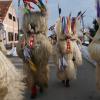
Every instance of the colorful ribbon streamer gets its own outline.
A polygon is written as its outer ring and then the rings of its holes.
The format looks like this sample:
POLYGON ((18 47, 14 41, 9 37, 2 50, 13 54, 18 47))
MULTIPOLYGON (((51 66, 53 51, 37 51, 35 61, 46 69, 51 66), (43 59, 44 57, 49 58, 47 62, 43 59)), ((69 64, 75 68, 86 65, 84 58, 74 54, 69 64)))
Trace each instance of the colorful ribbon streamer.
POLYGON ((46 10, 46 8, 42 1, 43 0, 23 0, 23 2, 28 4, 30 8, 29 2, 30 3, 31 2, 35 4, 40 8, 41 12, 47 11, 46 10))
POLYGON ((71 33, 71 23, 70 16, 69 16, 65 19, 67 19, 67 23, 66 28, 67 26, 66 30, 66 33, 71 33))
POLYGON ((63 15, 62 20, 62 32, 65 33, 66 33, 66 19, 63 15))

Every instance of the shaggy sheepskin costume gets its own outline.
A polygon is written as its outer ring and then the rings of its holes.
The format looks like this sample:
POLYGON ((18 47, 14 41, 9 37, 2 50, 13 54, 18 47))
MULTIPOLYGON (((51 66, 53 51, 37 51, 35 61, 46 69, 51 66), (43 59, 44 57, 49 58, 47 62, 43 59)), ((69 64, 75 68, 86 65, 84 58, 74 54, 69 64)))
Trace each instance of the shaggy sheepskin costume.
POLYGON ((97 21, 99 25, 99 28, 96 34, 93 39, 88 48, 89 50, 90 55, 93 60, 96 61, 96 84, 97 90, 99 90, 100 92, 100 0, 97 0, 97 18, 98 16, 97 21), (99 8, 99 9, 98 10, 98 8, 99 8))
POLYGON ((29 60, 28 62, 24 60, 24 68, 23 66, 25 73, 26 75, 27 73, 27 80, 26 78, 27 84, 28 85, 30 89, 34 89, 31 91, 33 91, 33 95, 34 95, 34 91, 36 91, 35 87, 36 87, 37 84, 41 89, 42 87, 42 89, 48 86, 49 73, 48 62, 49 56, 51 55, 52 51, 52 45, 51 45, 49 40, 46 35, 47 35, 47 16, 46 12, 44 13, 42 13, 38 11, 36 12, 30 12, 29 14, 25 14, 23 18, 23 30, 24 34, 22 38, 20 40, 17 46, 17 50, 19 57, 23 58, 22 59, 26 58, 24 56, 24 52, 26 45, 27 47, 30 51, 31 53, 30 57, 31 61, 31 66, 29 60), (30 44, 30 38, 33 37, 33 40, 30 44), (23 45, 23 41, 24 41, 24 45, 23 45), (22 44, 23 46, 22 48, 22 44))
POLYGON ((3 43, 2 44, 0 40, 0 100, 25 100, 23 95, 24 93, 25 87, 25 83, 22 82, 22 81, 24 78, 23 74, 20 72, 18 70, 4 54, 2 51, 3 51, 2 47, 3 43))
POLYGON ((77 66, 81 65, 82 63, 82 56, 79 48, 77 44, 77 39, 73 39, 70 41, 71 51, 72 52, 67 52, 67 51, 66 47, 68 42, 66 42, 67 40, 65 35, 62 31, 62 23, 61 18, 59 18, 56 24, 56 28, 57 40, 57 44, 55 52, 57 50, 56 54, 57 53, 55 58, 57 58, 56 60, 57 68, 58 66, 57 74, 58 78, 63 81, 65 80, 66 81, 65 84, 67 85, 69 84, 69 80, 76 79, 76 72, 77 66), (74 62, 73 60, 74 58, 74 62))
POLYGON ((0 23, 0 48, 5 55, 7 52, 6 48, 5 47, 3 41, 3 37, 4 31, 5 33, 4 27, 2 23, 0 23))

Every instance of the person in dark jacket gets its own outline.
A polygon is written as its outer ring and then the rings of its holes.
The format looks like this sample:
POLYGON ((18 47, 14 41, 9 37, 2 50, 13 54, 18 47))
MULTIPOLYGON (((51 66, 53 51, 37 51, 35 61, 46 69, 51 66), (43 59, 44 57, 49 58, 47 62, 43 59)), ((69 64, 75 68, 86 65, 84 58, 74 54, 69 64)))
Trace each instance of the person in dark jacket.
MULTIPOLYGON (((89 28, 89 32, 91 37, 94 37, 99 27, 98 23, 96 19, 94 19, 93 22, 93 28, 89 28)), ((91 43, 92 39, 91 40, 90 38, 89 43, 91 43)))

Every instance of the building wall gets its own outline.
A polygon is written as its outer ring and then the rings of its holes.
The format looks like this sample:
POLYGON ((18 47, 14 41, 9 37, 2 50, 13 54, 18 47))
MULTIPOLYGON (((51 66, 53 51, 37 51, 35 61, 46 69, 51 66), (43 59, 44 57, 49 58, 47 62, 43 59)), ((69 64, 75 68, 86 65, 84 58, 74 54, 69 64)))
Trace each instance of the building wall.
POLYGON ((18 22, 15 9, 14 8, 12 4, 11 4, 5 18, 3 22, 5 30, 6 30, 6 33, 4 37, 5 38, 5 42, 6 44, 10 44, 11 46, 11 43, 17 43, 18 41, 19 40, 15 40, 18 38, 14 38, 18 36, 18 22), (12 34, 12 35, 11 36, 11 34, 12 34))

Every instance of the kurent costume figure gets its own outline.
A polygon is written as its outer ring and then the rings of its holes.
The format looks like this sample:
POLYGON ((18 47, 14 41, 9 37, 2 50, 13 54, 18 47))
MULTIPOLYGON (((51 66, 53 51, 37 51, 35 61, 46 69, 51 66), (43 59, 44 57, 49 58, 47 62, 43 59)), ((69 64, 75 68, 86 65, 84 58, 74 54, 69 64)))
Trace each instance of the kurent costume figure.
POLYGON ((68 87, 70 86, 69 81, 73 79, 76 79, 76 74, 77 66, 81 65, 82 63, 82 56, 79 48, 77 44, 77 43, 79 40, 77 34, 79 33, 76 33, 76 18, 72 19, 72 22, 69 15, 68 17, 60 17, 57 22, 55 27, 57 36, 57 43, 56 50, 54 50, 58 52, 57 53, 55 57, 56 58, 58 59, 54 59, 57 61, 55 61, 58 68, 57 69, 57 75, 60 80, 62 80, 62 82, 66 85, 64 86, 68 87))
POLYGON ((4 48, 2 33, 3 35, 2 31, 3 29, 2 25, 4 24, 0 24, 0 100, 25 100, 23 95, 25 90, 25 86, 24 82, 21 81, 25 78, 24 77, 23 74, 20 72, 18 70, 5 55, 6 51, 5 46, 4 48))
POLYGON ((3 34, 5 33, 4 26, 1 20, 0 22, 0 49, 2 49, 2 51, 5 55, 7 52, 7 51, 4 45, 3 40, 3 34))
POLYGON ((97 21, 99 25, 99 30, 98 28, 97 32, 89 46, 89 49, 88 47, 90 55, 93 60, 96 61, 96 84, 97 90, 99 90, 100 92, 100 0, 96 0, 97 4, 97 21))
POLYGON ((35 12, 29 11, 29 13, 25 13, 23 17, 23 22, 22 29, 24 34, 20 40, 17 46, 17 50, 19 57, 21 57, 23 59, 24 63, 24 68, 23 66, 24 71, 27 76, 27 77, 26 81, 29 88, 32 92, 32 96, 33 98, 36 97, 37 93, 37 87, 38 87, 40 92, 43 92, 46 87, 47 89, 48 85, 49 74, 48 61, 50 54, 51 56, 52 50, 52 46, 49 41, 47 37, 47 29, 48 31, 47 24, 48 17, 47 15, 47 11, 44 5, 42 6, 43 2, 41 5, 40 1, 42 0, 37 0, 40 7, 39 7, 41 11, 33 11, 35 12), (42 7, 42 11, 41 9, 42 7))

